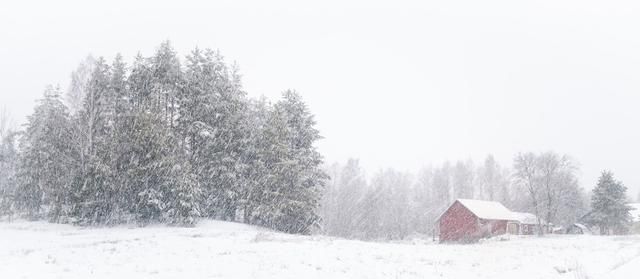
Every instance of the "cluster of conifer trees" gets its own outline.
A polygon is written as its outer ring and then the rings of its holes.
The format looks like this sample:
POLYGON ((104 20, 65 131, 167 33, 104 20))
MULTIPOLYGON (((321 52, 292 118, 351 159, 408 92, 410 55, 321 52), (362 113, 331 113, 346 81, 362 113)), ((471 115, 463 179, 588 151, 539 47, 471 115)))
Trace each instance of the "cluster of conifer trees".
POLYGON ((308 233, 320 222, 316 210, 327 175, 321 170, 322 158, 313 145, 320 138, 313 116, 299 94, 294 91, 284 91, 281 100, 272 103, 263 98, 251 100, 243 90, 236 67, 228 65, 217 51, 195 49, 182 61, 168 42, 163 42, 152 57, 137 56, 132 65, 126 65, 119 54, 110 65, 102 58, 86 60, 72 75, 72 85, 65 95, 59 88, 49 87, 39 101, 23 130, 10 140, 13 157, 1 160, 16 162, 5 177, 9 181, 0 187, 2 213, 87 225, 158 222, 185 225, 193 224, 201 217, 240 221, 294 233, 308 233))

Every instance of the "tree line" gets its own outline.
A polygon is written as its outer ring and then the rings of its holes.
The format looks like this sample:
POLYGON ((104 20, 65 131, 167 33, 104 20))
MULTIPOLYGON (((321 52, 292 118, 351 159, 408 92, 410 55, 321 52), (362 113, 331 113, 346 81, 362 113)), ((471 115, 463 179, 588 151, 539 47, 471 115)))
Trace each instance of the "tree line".
POLYGON ((416 235, 432 235, 438 217, 456 199, 461 198, 497 201, 514 211, 534 213, 539 219, 539 233, 550 232, 542 227, 566 226, 576 223, 585 223, 603 228, 602 234, 608 233, 610 227, 620 234, 627 231, 629 224, 626 190, 620 182, 613 180, 611 172, 604 172, 601 181, 590 195, 580 186, 577 176, 578 171, 577 162, 568 156, 553 152, 533 153, 517 153, 510 167, 500 166, 491 154, 480 164, 476 164, 471 160, 452 163, 446 162, 439 166, 425 167, 416 174, 389 169, 378 171, 368 178, 357 159, 350 159, 344 164, 333 164, 326 169, 333 179, 327 184, 320 209, 323 220, 323 233, 346 238, 384 240, 402 239, 416 235))
POLYGON ((0 156, 0 215, 24 217, 84 225, 107 225, 125 223, 146 224, 156 222, 191 226, 201 217, 238 221, 264 226, 291 233, 308 233, 319 226, 320 218, 316 212, 327 176, 321 167, 323 160, 313 144, 322 137, 315 127, 314 117, 298 92, 287 90, 276 103, 263 98, 251 99, 242 88, 240 75, 235 65, 228 65, 218 51, 195 49, 182 61, 169 42, 163 42, 151 57, 138 54, 129 66, 119 54, 110 65, 102 58, 89 58, 72 73, 71 86, 65 92, 58 87, 48 87, 21 131, 2 128, 0 156))

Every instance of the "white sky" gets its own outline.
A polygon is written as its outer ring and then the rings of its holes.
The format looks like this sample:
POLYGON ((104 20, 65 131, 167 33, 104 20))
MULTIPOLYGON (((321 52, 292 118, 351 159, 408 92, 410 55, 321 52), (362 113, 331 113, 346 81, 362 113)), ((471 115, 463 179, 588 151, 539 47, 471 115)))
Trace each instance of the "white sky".
POLYGON ((591 188, 602 169, 611 169, 631 190, 630 195, 635 198, 640 187, 640 35, 640 4, 636 1, 561 1, 555 0, 521 1, 390 1, 385 4, 372 1, 315 1, 322 4, 307 4, 302 1, 176 1, 172 4, 156 1, 111 1, 14 1, 0 4, 0 107, 7 107, 18 123, 22 122, 47 84, 59 84, 66 88, 71 72, 87 54, 103 55, 110 60, 117 51, 131 59, 139 51, 148 56, 161 41, 169 38, 182 56, 195 46, 217 48, 231 61, 237 61, 244 76, 245 89, 254 97, 263 94, 275 99, 283 89, 292 88, 300 91, 316 115, 324 140, 318 145, 329 163, 357 156, 371 173, 382 166, 414 171, 424 165, 438 164, 445 160, 473 159, 478 163, 490 152, 505 165, 510 165, 514 154, 520 151, 553 151, 570 154, 581 163, 583 186, 591 188))

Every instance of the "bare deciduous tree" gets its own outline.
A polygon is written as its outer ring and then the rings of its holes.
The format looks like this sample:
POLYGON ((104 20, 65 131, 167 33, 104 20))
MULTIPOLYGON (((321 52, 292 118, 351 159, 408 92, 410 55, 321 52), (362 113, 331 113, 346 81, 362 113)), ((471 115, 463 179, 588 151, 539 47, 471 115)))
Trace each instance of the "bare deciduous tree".
POLYGON ((537 159, 534 153, 519 153, 514 160, 514 167, 515 171, 514 176, 517 182, 525 186, 529 194, 535 215, 537 216, 538 230, 539 236, 543 233, 541 221, 539 217, 540 216, 539 197, 541 190, 539 186, 539 170, 537 166, 537 159))
POLYGON ((538 226, 539 234, 542 234, 542 222, 540 216, 544 216, 547 228, 551 228, 552 222, 558 222, 558 211, 561 204, 583 198, 584 197, 574 194, 580 191, 574 191, 578 186, 576 177, 577 167, 567 155, 562 155, 552 152, 546 152, 538 155, 532 153, 518 154, 514 161, 515 177, 517 182, 526 188, 530 197, 533 209, 538 217, 538 226))

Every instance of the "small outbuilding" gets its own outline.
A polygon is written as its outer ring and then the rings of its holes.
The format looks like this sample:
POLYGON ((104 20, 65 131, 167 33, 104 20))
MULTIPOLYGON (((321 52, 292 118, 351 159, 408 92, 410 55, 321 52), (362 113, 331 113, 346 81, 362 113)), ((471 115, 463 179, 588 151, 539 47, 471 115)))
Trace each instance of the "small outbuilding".
MULTIPOLYGON (((532 235, 536 233, 537 229, 538 221, 536 215, 530 213, 520 212, 512 212, 514 217, 515 221, 509 222, 508 225, 508 234, 525 235, 532 235)), ((544 221, 540 221, 544 224, 544 221)))
POLYGON ((453 241, 466 242, 472 242, 484 237, 503 234, 507 233, 507 224, 519 222, 513 213, 499 202, 464 199, 456 199, 452 204, 437 220, 437 227, 440 242, 449 242, 453 241))
POLYGON ((586 226, 582 224, 576 223, 575 223, 568 227, 567 226, 565 233, 568 234, 592 234, 591 230, 586 226))

